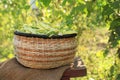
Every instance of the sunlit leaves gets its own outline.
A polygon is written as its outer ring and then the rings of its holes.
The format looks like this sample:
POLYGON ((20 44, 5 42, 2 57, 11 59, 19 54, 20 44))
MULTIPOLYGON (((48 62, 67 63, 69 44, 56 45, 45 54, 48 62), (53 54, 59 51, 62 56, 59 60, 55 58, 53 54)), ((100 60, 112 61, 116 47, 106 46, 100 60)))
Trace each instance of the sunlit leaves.
MULTIPOLYGON (((101 26, 100 23, 100 21, 105 24, 109 25, 108 23, 104 23, 103 17, 104 15, 104 18, 108 18, 108 17, 113 21, 111 24, 110 31, 112 32, 110 38, 112 46, 116 46, 116 45, 120 44, 120 36, 119 38, 120 33, 120 29, 119 24, 120 20, 118 19, 117 21, 120 5, 120 1, 118 0, 58 0, 35 0, 39 3, 36 3, 37 6, 43 14, 39 17, 41 21, 44 21, 51 24, 50 26, 42 24, 43 25, 40 24, 36 26, 34 23, 36 23, 38 19, 36 19, 34 14, 32 13, 31 8, 27 0, 1 0, 0 3, 0 22, 1 20, 0 27, 0 34, 3 36, 0 36, 0 55, 1 55, 6 58, 11 57, 10 53, 13 53, 13 48, 9 45, 12 45, 12 41, 13 35, 14 30, 24 28, 23 32, 33 33, 38 34, 46 34, 50 36, 59 34, 60 35, 65 34, 76 33, 76 28, 78 28, 77 32, 78 31, 82 31, 81 32, 89 27, 97 27, 101 26), (32 26, 28 24, 34 24, 32 26), (24 25, 22 24, 27 24, 27 25, 22 26, 24 25), (103 10, 103 14, 102 12, 103 10)), ((91 60, 94 63, 91 67, 93 67, 95 64, 96 70, 94 68, 89 76, 96 76, 97 74, 96 80, 97 80, 99 75, 99 79, 102 78, 101 80, 105 77, 109 77, 105 74, 98 74, 97 71, 101 73, 103 73, 110 68, 110 73, 114 72, 115 68, 111 67, 113 64, 112 60, 109 59, 109 58, 106 60, 103 59, 108 55, 108 50, 106 50, 105 53, 101 52, 97 52, 95 56, 92 55, 91 57, 90 52, 85 52, 89 54, 84 54, 86 59, 86 55, 88 55, 90 59, 87 60, 91 60), (97 64, 99 67, 100 68, 96 67, 97 64), (97 58, 97 59, 95 58, 96 56, 97 58), (91 59, 94 58, 96 59, 91 59), (98 60, 98 64, 97 62, 98 60)), ((84 37, 81 42, 82 43, 84 43, 87 36, 84 36, 84 37)), ((95 43, 92 41, 88 42, 87 40, 85 44, 91 43, 95 43)), ((91 35, 89 34, 94 31, 93 29, 90 33, 86 32, 85 34, 91 35)), ((94 40, 94 36, 93 35, 91 40, 94 40)), ((85 51, 87 50, 85 45, 84 47, 85 51)), ((119 79, 119 74, 118 76, 116 79, 120 80, 119 79)), ((79 32, 79 34, 83 34, 81 33, 79 32)), ((110 75, 114 75, 116 74, 112 74, 110 75)), ((88 64, 91 65, 91 63, 88 64)), ((103 40, 103 35, 102 38, 103 40)), ((83 57, 83 52, 82 55, 83 57)))
POLYGON ((39 23, 25 24, 23 26, 23 28, 22 28, 18 31, 22 32, 36 34, 43 34, 48 36, 57 35, 69 34, 74 33, 78 33, 75 31, 76 30, 72 28, 72 29, 64 25, 62 26, 64 27, 61 27, 62 25, 53 26, 52 24, 43 22, 37 22, 39 23))
MULTIPOLYGON (((119 1, 115 0, 117 1, 112 1, 106 4, 103 8, 103 16, 108 16, 109 20, 111 19, 112 20, 115 18, 117 14, 119 14, 120 5, 120 1, 118 0, 119 1)), ((107 18, 106 17, 106 19, 107 19, 107 18)))
POLYGON ((94 5, 94 2, 90 1, 85 3, 87 4, 86 5, 88 14, 86 15, 91 16, 89 15, 93 12, 94 8, 93 9, 94 5))
POLYGON ((0 43, 0 59, 4 60, 2 59, 7 58, 5 59, 13 57, 13 47, 12 43, 13 35, 14 30, 19 29, 20 29, 20 28, 22 24, 27 22, 26 19, 27 15, 27 11, 30 9, 30 5, 28 4, 27 0, 21 0, 23 1, 15 0, 1 0, 0 3, 0 21, 1 19, 0 28, 0 35, 1 33, 0 40, 1 40, 0 43), (2 54, 2 58, 1 56, 2 54))
POLYGON ((76 15, 80 13, 83 12, 81 13, 85 12, 85 10, 86 6, 84 4, 80 4, 77 6, 72 8, 70 15, 73 16, 78 16, 76 15))

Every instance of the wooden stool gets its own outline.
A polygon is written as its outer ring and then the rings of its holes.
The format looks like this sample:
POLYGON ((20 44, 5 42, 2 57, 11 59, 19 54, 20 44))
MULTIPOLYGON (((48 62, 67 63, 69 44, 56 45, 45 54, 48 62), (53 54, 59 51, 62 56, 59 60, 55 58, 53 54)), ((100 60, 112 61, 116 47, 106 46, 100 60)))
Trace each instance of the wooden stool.
POLYGON ((79 58, 73 63, 75 64, 71 64, 71 67, 65 71, 63 75, 61 80, 70 80, 70 78, 81 77, 88 75, 87 74, 87 70, 84 64, 83 65, 83 61, 79 58))
MULTIPOLYGON (((69 68, 64 72, 62 77, 61 80, 70 80, 70 78, 80 77, 88 75, 87 74, 87 70, 84 64, 83 65, 83 61, 79 58, 77 58, 73 61, 75 62, 71 64, 70 68, 69 68)), ((0 63, 0 67, 2 64, 4 63, 0 63)))

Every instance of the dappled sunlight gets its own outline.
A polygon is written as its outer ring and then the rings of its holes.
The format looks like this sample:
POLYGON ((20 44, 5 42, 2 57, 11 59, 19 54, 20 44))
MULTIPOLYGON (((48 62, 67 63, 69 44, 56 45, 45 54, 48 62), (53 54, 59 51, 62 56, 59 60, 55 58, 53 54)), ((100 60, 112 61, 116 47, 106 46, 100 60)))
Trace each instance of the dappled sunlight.
POLYGON ((87 68, 87 76, 80 78, 73 78, 70 80, 120 80, 120 26, 120 11, 119 6, 120 0, 103 0, 105 1, 99 0, 47 0, 36 0, 36 2, 32 5, 31 3, 31 6, 29 0, 0 0, 0 53, 0 62, 2 62, 14 57, 14 48, 13 43, 14 31, 17 31, 16 30, 30 33, 39 34, 44 34, 50 37, 53 35, 61 35, 75 33, 79 34, 76 38, 78 39, 78 45, 77 49, 76 56, 80 56, 82 59, 87 68), (38 25, 41 23, 43 25, 38 25), (44 22, 44 24, 42 23, 40 22, 44 22), (51 24, 49 25, 46 24, 51 24))

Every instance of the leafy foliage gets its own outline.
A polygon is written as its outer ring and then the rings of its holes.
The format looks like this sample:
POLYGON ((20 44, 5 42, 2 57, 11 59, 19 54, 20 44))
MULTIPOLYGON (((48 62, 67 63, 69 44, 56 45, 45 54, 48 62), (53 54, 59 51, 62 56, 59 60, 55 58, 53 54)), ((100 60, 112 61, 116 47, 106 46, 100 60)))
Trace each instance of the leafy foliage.
POLYGON ((25 26, 21 27, 23 28, 18 31, 23 32, 29 33, 36 34, 48 35, 49 37, 53 35, 61 35, 65 34, 78 33, 74 30, 71 30, 69 27, 65 26, 64 27, 62 25, 60 26, 59 24, 58 26, 56 25, 55 24, 53 28, 52 25, 48 23, 42 22, 37 22, 39 23, 25 24, 23 25, 25 26), (64 28, 61 29, 61 26, 64 28))
MULTIPOLYGON (((92 79, 97 80, 119 80, 120 78, 120 74, 119 70, 120 68, 119 64, 120 60, 116 58, 116 47, 120 48, 119 47, 120 39, 120 1, 118 0, 36 0, 36 5, 38 8, 38 10, 33 11, 30 6, 28 0, 1 0, 0 3, 0 22, 1 20, 0 27, 0 35, 1 33, 0 40, 0 61, 4 61, 6 59, 13 57, 13 45, 12 47, 13 32, 16 30, 23 30, 23 28, 29 32, 36 33, 42 33, 44 32, 48 34, 48 35, 55 34, 60 34, 60 32, 65 33, 71 33, 71 31, 76 30, 78 31, 80 41, 78 49, 77 55, 80 55, 83 59, 88 67, 88 76, 82 79, 84 80, 88 80, 92 79), (107 38, 103 36, 109 33, 104 33, 105 31, 101 29, 101 26, 108 28, 111 34, 109 39, 110 47, 108 45, 104 47, 104 49, 99 49, 97 41, 102 42, 109 38, 107 38), (46 26, 45 24, 44 28, 41 24, 36 24, 38 20, 38 22, 40 21, 49 24, 46 26), (114 49, 111 53, 111 47, 115 48, 115 52, 114 49), (106 52, 102 51, 107 47, 106 52), (92 46, 96 46, 94 50, 92 46), (23 24, 30 24, 28 25, 24 25, 23 27, 23 24), (43 29, 46 28, 46 32, 43 29), (97 27, 97 32, 95 32, 97 27), (89 46, 89 50, 87 50, 88 48, 89 46), (55 25, 58 24, 59 22, 59 25, 55 25)), ((104 44, 101 45, 104 46, 104 44)))
POLYGON ((49 5, 51 1, 52 0, 38 0, 41 2, 46 6, 50 6, 49 5))
POLYGON ((109 42, 111 42, 112 47, 115 47, 120 44, 119 42, 120 38, 120 18, 118 18, 112 21, 110 27, 111 33, 110 37, 109 42))

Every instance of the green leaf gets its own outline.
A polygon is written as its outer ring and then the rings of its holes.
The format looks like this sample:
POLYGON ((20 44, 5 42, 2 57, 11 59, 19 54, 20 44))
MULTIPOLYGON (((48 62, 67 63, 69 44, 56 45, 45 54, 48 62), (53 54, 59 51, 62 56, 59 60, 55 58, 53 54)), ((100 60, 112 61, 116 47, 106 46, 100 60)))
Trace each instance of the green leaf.
POLYGON ((120 1, 115 1, 109 5, 114 9, 119 9, 120 7, 120 1))
POLYGON ((7 4, 7 0, 1 0, 3 4, 7 4))
POLYGON ((118 27, 120 28, 120 18, 116 18, 118 19, 114 19, 111 23, 110 26, 110 30, 112 30, 118 27))
POLYGON ((78 6, 74 7, 73 8, 71 11, 70 15, 76 15, 80 13, 81 11, 83 13, 85 8, 87 7, 83 4, 79 4, 78 6))
POLYGON ((105 56, 106 58, 109 52, 109 49, 108 48, 104 50, 103 54, 104 58, 105 56))
POLYGON ((64 6, 66 4, 67 0, 65 0, 62 2, 62 6, 64 6))
POLYGON ((47 6, 45 7, 49 6, 49 5, 51 1, 52 0, 38 0, 43 3, 43 5, 47 6))
MULTIPOLYGON (((113 75, 115 68, 114 70, 114 66, 111 66, 110 70, 110 74, 111 72, 113 75)), ((112 75, 111 74, 111 76, 112 76, 112 75)))
POLYGON ((73 4, 74 0, 69 0, 67 1, 71 4, 73 4))
POLYGON ((76 33, 78 32, 72 30, 68 30, 68 31, 63 32, 63 34, 67 34, 76 33))
POLYGON ((94 7, 93 9, 93 2, 92 1, 88 1, 87 3, 86 1, 87 11, 88 12, 87 16, 91 16, 90 15, 93 11, 94 7))
POLYGON ((110 5, 108 4, 104 6, 103 11, 103 16, 110 15, 114 13, 114 11, 110 5))
POLYGON ((119 43, 118 41, 120 40, 120 36, 118 36, 118 34, 113 30, 110 35, 109 40, 109 44, 110 42, 111 47, 117 47, 119 43))
POLYGON ((120 74, 117 74, 116 79, 114 80, 120 80, 120 74))
POLYGON ((39 25, 38 27, 41 28, 41 27, 47 30, 48 28, 48 31, 51 27, 52 29, 51 25, 50 25, 47 23, 43 22, 39 22, 38 26, 39 25))
POLYGON ((25 8, 27 11, 30 7, 30 5, 25 5, 24 9, 25 8))

